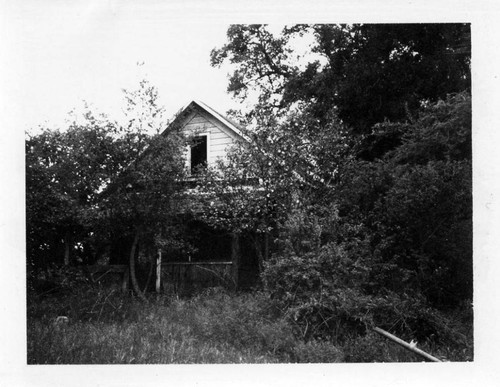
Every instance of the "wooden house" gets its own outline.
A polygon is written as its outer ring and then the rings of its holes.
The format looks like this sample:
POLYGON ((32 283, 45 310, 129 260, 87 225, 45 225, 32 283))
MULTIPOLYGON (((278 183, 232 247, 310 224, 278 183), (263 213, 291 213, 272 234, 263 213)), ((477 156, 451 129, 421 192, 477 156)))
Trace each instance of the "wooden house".
MULTIPOLYGON (((233 235, 227 232, 215 230, 195 220, 190 220, 188 226, 189 233, 195 234, 196 252, 188 254, 171 254, 164 252, 158 256, 157 269, 157 291, 161 289, 168 291, 187 292, 194 288, 218 285, 231 285, 239 288, 251 286, 256 281, 258 264, 252 243, 244 237, 233 235)), ((170 130, 174 126, 183 132, 188 138, 192 139, 186 150, 186 166, 188 173, 192 175, 195 181, 195 175, 199 167, 215 165, 217 159, 224 159, 230 147, 237 142, 248 142, 240 126, 200 101, 192 101, 179 112, 166 130, 170 130)))
POLYGON ((194 173, 197 167, 204 166, 213 166, 218 158, 224 158, 230 146, 237 142, 244 142, 248 141, 243 134, 240 126, 228 119, 200 101, 193 101, 179 112, 169 126, 178 126, 184 133, 188 137, 193 139, 192 143, 186 150, 186 160, 188 172, 194 173))

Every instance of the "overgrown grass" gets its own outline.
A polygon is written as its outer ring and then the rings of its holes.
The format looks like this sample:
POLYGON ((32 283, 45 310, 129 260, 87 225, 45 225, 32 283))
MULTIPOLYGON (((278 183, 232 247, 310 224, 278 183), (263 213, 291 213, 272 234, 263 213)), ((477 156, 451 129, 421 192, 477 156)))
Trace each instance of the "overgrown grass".
MULTIPOLYGON (((192 299, 182 299, 171 297, 151 298, 149 303, 145 304, 116 290, 95 287, 78 289, 50 297, 31 296, 28 305, 28 364, 188 364, 245 363, 322 362, 421 361, 417 357, 374 333, 363 336, 354 336, 337 345, 327 341, 311 340, 305 342, 297 332, 294 325, 264 292, 242 293, 233 293, 220 289, 210 289, 192 299), (57 320, 57 316, 68 316, 68 321, 57 320)), ((421 348, 451 360, 470 360, 471 353, 460 353, 463 349, 441 347, 421 348)), ((465 345, 467 352, 473 347, 465 345)))
POLYGON ((296 339, 290 326, 269 304, 267 297, 263 293, 247 294, 230 294, 219 289, 208 291, 190 300, 162 297, 145 304, 115 292, 110 294, 102 289, 95 294, 94 300, 77 299, 70 295, 40 299, 30 303, 28 309, 28 364, 103 364, 116 363, 120 364, 141 363, 149 364, 230 363, 326 362, 337 362, 342 360, 341 352, 331 345, 315 342, 304 343, 296 339), (59 315, 68 316, 68 321, 57 321, 59 315))

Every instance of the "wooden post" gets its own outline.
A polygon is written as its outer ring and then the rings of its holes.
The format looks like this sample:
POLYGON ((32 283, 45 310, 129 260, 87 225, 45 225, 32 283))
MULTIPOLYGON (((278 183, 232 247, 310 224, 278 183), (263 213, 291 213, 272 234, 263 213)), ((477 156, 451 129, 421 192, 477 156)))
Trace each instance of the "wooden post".
POLYGON ((240 257, 240 253, 239 234, 235 233, 232 233, 231 254, 231 258, 233 265, 233 280, 235 285, 235 289, 239 287, 239 275, 240 257))
POLYGON ((429 361, 436 362, 442 362, 441 360, 415 347, 417 346, 406 342, 384 330, 375 326, 374 331, 391 340, 395 342, 405 348, 413 352, 429 361))
POLYGON ((162 252, 159 248, 156 263, 156 285, 155 290, 156 288, 156 293, 160 293, 161 285, 161 268, 162 256, 162 252))

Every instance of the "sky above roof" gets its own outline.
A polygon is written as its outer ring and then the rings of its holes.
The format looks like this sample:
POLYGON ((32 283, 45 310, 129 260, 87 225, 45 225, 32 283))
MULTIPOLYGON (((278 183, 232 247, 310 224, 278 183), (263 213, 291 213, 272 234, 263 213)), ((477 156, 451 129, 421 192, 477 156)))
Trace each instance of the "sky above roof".
POLYGON ((135 89, 140 79, 146 78, 159 89, 160 100, 169 116, 194 99, 202 100, 223 113, 228 109, 236 106, 227 93, 227 71, 210 67, 210 52, 214 47, 224 45, 228 23, 221 20, 203 19, 195 12, 189 18, 189 6, 181 12, 174 7, 162 6, 123 6, 116 2, 64 2, 45 2, 43 7, 28 2, 26 6, 17 7, 15 16, 18 20, 12 42, 13 54, 9 67, 12 74, 7 85, 15 101, 17 123, 26 131, 41 124, 62 125, 70 110, 82 108, 84 99, 99 111, 118 117, 124 105, 122 89, 135 89))

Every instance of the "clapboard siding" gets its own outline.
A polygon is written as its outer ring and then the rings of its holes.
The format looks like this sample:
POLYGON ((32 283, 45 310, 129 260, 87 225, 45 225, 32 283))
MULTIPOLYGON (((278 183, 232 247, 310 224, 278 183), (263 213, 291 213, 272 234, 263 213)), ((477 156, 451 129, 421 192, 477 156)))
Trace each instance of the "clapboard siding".
POLYGON ((215 130, 211 132, 211 138, 214 142, 216 140, 227 139, 231 139, 227 134, 222 132, 219 130, 215 130))
POLYGON ((223 152, 227 153, 227 151, 232 144, 233 143, 227 143, 229 144, 212 145, 211 148, 211 152, 216 152, 218 153, 223 152))
POLYGON ((213 128, 210 136, 209 153, 209 163, 213 163, 217 158, 223 158, 226 156, 228 147, 234 143, 234 139, 225 133, 221 132, 219 128, 213 128), (218 134, 220 136, 215 137, 214 134, 218 134))
POLYGON ((211 141, 211 145, 216 147, 216 146, 232 144, 233 142, 233 140, 232 139, 228 137, 222 138, 214 138, 214 136, 212 134, 210 140, 211 141))

